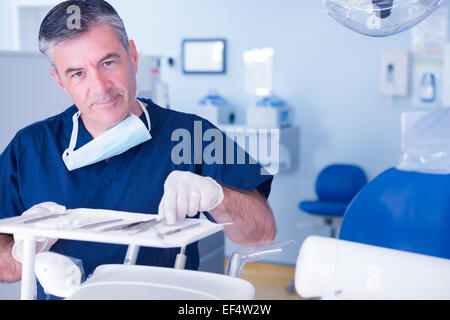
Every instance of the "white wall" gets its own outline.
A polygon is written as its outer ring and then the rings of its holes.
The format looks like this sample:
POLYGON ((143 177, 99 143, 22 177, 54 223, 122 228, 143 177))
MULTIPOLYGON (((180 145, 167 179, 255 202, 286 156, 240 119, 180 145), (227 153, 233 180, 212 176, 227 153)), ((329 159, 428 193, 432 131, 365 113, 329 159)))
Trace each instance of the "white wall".
POLYGON ((0 125, 0 152, 2 152, 12 139, 17 131, 39 120, 45 119, 53 115, 60 113, 73 104, 71 100, 58 86, 50 74, 50 65, 45 57, 39 53, 26 53, 22 52, 18 53, 13 51, 7 52, 4 51, 0 53, 0 68, 3 76, 0 77, 0 94, 2 98, 0 105, 1 110, 0 125))
POLYGON ((13 46, 12 12, 12 0, 1 1, 0 8, 0 50, 12 50, 13 46))

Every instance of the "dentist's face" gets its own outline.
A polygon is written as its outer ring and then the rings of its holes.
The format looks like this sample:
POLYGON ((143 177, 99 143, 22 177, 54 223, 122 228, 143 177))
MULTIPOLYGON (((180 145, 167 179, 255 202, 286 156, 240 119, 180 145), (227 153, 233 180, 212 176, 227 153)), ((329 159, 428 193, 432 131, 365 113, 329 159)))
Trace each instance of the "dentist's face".
POLYGON ((138 57, 134 43, 130 41, 130 53, 129 55, 112 28, 105 24, 94 27, 88 32, 72 40, 64 41, 52 47, 52 56, 57 72, 50 71, 60 87, 64 89, 81 112, 81 116, 85 125, 94 136, 101 134, 128 116, 136 103, 135 97, 136 93, 136 78, 138 57))

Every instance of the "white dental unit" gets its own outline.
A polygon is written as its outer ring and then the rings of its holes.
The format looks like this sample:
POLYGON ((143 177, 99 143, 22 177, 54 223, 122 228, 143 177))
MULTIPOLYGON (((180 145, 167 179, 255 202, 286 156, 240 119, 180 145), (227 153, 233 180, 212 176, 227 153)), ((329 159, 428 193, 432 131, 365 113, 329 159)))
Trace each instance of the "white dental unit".
POLYGON ((300 251, 296 265, 295 286, 299 295, 305 298, 319 298, 327 300, 397 299, 420 299, 445 300, 450 299, 450 260, 431 256, 386 248, 356 242, 316 236, 311 236, 305 240, 300 251))

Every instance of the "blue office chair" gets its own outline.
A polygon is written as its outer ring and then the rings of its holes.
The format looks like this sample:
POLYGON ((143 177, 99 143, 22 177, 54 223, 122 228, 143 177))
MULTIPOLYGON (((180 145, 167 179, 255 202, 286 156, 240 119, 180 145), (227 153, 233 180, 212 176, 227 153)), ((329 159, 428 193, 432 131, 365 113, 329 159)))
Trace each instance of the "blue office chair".
POLYGON ((337 228, 333 222, 337 219, 342 218, 347 207, 354 197, 367 182, 367 178, 365 172, 359 167, 355 165, 343 164, 333 164, 324 168, 319 174, 314 188, 319 199, 314 201, 302 201, 299 205, 300 210, 304 211, 311 214, 323 217, 324 221, 331 229, 331 237, 336 237, 337 233, 337 228))
POLYGON ((344 215, 339 236, 340 239, 400 250, 450 259, 450 175, 430 174, 402 171, 392 168, 385 171, 364 187, 352 201, 344 215))

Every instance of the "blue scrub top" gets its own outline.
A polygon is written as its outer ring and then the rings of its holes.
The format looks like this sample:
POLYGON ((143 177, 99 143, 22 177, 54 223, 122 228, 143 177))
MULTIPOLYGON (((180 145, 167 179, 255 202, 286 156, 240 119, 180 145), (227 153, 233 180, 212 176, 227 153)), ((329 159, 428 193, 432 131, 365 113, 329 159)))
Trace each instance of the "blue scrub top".
MULTIPOLYGON (((14 217, 37 204, 48 201, 52 201, 65 206, 69 209, 82 208, 106 209, 151 214, 157 214, 160 201, 163 195, 163 184, 170 172, 177 170, 188 171, 205 176, 209 176, 222 184, 243 190, 257 190, 268 198, 273 177, 269 175, 263 175, 260 164, 254 164, 246 158, 245 164, 227 164, 224 151, 222 162, 210 164, 195 162, 194 123, 200 121, 203 133, 210 128, 215 128, 211 123, 195 115, 183 113, 158 107, 151 100, 139 99, 148 104, 147 108, 151 122, 151 140, 135 147, 120 155, 111 158, 108 162, 104 161, 69 172, 62 161, 62 154, 69 144, 73 126, 72 117, 78 110, 75 105, 58 115, 31 125, 19 131, 0 157, 0 168, 2 176, 0 187, 0 218, 14 217), (192 138, 190 157, 189 163, 174 164, 170 156, 175 146, 180 147, 181 140, 172 139, 172 135, 177 128, 190 133, 192 138)), ((82 260, 86 277, 90 275, 99 264, 122 264, 128 247, 121 245, 65 240, 59 240, 50 250, 82 260)), ((137 259, 137 264, 172 267, 179 249, 142 248, 137 259)), ((188 246, 186 250, 186 269, 198 269, 199 259, 197 242, 188 246)), ((76 150, 93 139, 88 132, 80 118, 76 150)), ((38 284, 38 300, 47 297, 38 284)), ((211 141, 203 141, 202 150, 212 143, 211 141)), ((145 114, 139 118, 147 125, 145 114)), ((226 136, 222 133, 224 148, 227 140, 226 136)), ((181 152, 181 156, 190 156, 181 152)), ((234 160, 239 152, 235 152, 234 160)))

